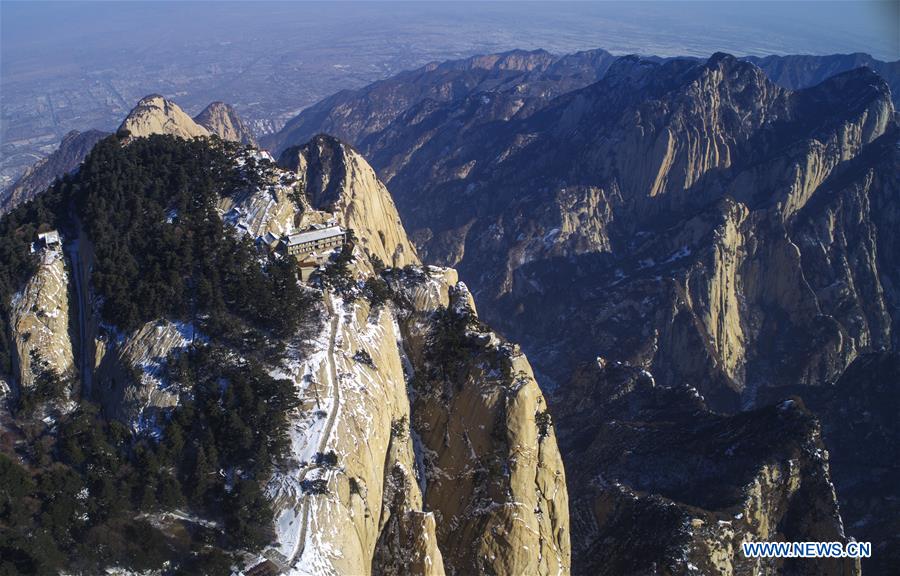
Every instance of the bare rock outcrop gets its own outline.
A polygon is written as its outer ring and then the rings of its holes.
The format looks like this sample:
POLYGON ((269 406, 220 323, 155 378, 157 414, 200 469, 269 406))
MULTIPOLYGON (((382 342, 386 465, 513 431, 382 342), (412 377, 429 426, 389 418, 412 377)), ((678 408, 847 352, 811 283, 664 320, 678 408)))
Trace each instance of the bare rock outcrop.
POLYGON ((182 350, 196 339, 203 339, 190 325, 160 320, 146 323, 131 335, 109 344, 102 357, 94 386, 94 394, 101 399, 106 413, 118 419, 138 432, 153 432, 153 427, 163 411, 178 405, 180 391, 168 385, 164 378, 165 364, 170 353, 182 350))
POLYGON ((238 142, 255 147, 257 143, 252 133, 232 106, 219 100, 209 104, 201 113, 194 117, 194 122, 207 129, 211 134, 215 134, 225 140, 238 142))
POLYGON ((127 130, 132 137, 144 137, 154 134, 167 134, 183 138, 191 138, 210 135, 210 131, 198 124, 176 104, 157 94, 148 96, 140 100, 120 125, 119 130, 127 130))
POLYGON ((349 146, 330 136, 318 136, 304 146, 291 148, 285 151, 279 159, 279 165, 296 173, 307 198, 314 209, 334 213, 341 225, 354 230, 366 254, 380 258, 386 265, 398 267, 418 263, 416 252, 404 229, 390 193, 364 158, 349 146))
POLYGON ((526 359, 516 347, 504 343, 477 320, 473 299, 452 268, 420 268, 386 189, 359 155, 333 138, 321 137, 282 156, 281 169, 271 167, 263 156, 243 159, 243 168, 257 171, 262 188, 221 206, 225 219, 255 237, 290 219, 303 225, 335 220, 354 231, 356 239, 347 275, 357 282, 339 289, 325 284, 322 331, 310 340, 285 343, 304 354, 273 369, 296 383, 302 403, 294 415, 291 465, 275 473, 268 490, 276 511, 276 544, 266 553, 292 574, 566 574, 569 569, 568 513, 564 471, 544 399, 526 359), (446 315, 452 313, 477 332, 465 337, 481 344, 458 358, 462 367, 443 381, 434 372, 434 359, 444 335, 446 315), (391 296, 374 304, 365 298, 373 281, 391 296), (421 387, 434 391, 442 387, 456 391, 451 406, 421 387), (392 267, 378 274, 369 262, 376 256, 392 267))
POLYGON ((819 424, 799 399, 788 399, 764 408, 729 416, 711 413, 694 387, 660 388, 648 371, 617 362, 607 363, 601 359, 595 364, 582 367, 570 385, 575 393, 556 405, 562 449, 583 464, 569 470, 572 494, 573 526, 581 535, 573 549, 579 574, 642 574, 651 571, 668 574, 860 574, 859 561, 836 559, 802 560, 754 559, 745 557, 741 543, 764 541, 848 541, 840 515, 819 424))
POLYGON ((570 566, 567 497, 565 475, 546 405, 526 359, 514 346, 506 344, 477 321, 470 295, 451 269, 432 268, 385 271, 394 302, 373 307, 364 300, 348 301, 335 292, 326 296, 325 328, 314 342, 308 360, 281 368, 297 382, 303 399, 292 436, 295 467, 276 475, 270 487, 277 514, 278 555, 294 573, 405 575, 409 574, 567 574, 570 566), (458 356, 458 370, 438 378, 434 363, 444 338, 472 338, 474 354, 458 356), (472 327, 472 334, 447 334, 446 313, 467 319, 454 328, 472 327), (442 400, 441 389, 450 396, 449 404, 442 400))
POLYGON ((478 320, 471 296, 463 283, 446 287, 446 270, 433 268, 420 272, 398 272, 389 281, 405 301, 417 303, 399 322, 413 371, 413 429, 421 440, 424 457, 424 504, 437 515, 437 536, 449 574, 548 574, 567 573, 570 567, 568 509, 564 471, 547 407, 527 360, 516 346, 504 343, 478 320))
POLYGON ((11 322, 15 346, 17 371, 14 386, 18 393, 33 388, 37 380, 46 375, 61 380, 66 385, 61 400, 67 400, 77 395, 78 389, 72 389, 75 368, 72 344, 69 332, 69 282, 64 258, 60 250, 44 249, 40 254, 41 262, 35 273, 21 292, 14 297, 12 305, 11 322))
POLYGON ((57 149, 51 154, 27 169, 23 175, 0 193, 0 216, 42 192, 58 178, 76 169, 97 142, 109 134, 96 130, 89 130, 84 132, 71 131, 64 136, 57 149))

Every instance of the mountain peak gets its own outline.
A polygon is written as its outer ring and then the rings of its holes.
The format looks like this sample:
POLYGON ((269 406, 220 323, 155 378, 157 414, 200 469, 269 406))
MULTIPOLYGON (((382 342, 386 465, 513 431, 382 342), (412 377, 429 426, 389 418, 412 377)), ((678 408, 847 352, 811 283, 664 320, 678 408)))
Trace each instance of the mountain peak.
POLYGON ((151 94, 141 99, 120 125, 119 130, 127 130, 132 136, 139 137, 148 136, 152 134, 167 134, 185 138, 211 135, 208 130, 191 119, 178 105, 158 94, 151 94))
POLYGON ((233 106, 221 101, 216 101, 209 104, 201 113, 193 118, 196 123, 225 140, 235 141, 254 146, 258 145, 251 131, 243 121, 233 106))
POLYGON ((711 67, 715 66, 719 66, 721 64, 727 64, 738 60, 732 55, 724 52, 717 52, 712 54, 708 60, 707 65, 711 67))
POLYGON ((464 66, 475 69, 479 68, 489 70, 523 71, 544 70, 557 60, 556 56, 545 50, 539 49, 530 51, 518 49, 505 52, 476 56, 460 61, 464 66))
POLYGON ((351 147, 335 137, 320 133, 304 145, 292 147, 283 152, 278 162, 281 167, 296 172, 313 209, 336 212, 342 225, 355 231, 367 253, 377 256, 389 266, 399 267, 419 263, 414 247, 408 238, 391 195, 367 161, 351 147))

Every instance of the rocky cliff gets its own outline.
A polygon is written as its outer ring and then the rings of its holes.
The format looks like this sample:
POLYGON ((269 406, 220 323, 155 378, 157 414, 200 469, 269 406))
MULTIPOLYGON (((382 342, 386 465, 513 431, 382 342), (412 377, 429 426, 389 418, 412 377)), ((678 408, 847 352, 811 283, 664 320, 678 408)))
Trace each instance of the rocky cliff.
MULTIPOLYGON (((870 68, 839 67, 832 76, 822 62, 764 62, 765 68, 718 53, 708 60, 619 58, 596 81, 547 101, 525 99, 523 109, 502 89, 409 105, 388 126, 356 140, 390 187, 419 253, 427 261, 455 266, 478 297, 483 316, 506 335, 521 342, 538 371, 564 404, 579 394, 569 390, 573 368, 599 356, 650 371, 657 385, 669 389, 693 385, 713 412, 731 413, 760 409, 798 389, 834 384, 858 355, 896 349, 900 308, 896 227, 898 131, 890 84, 870 68), (813 67, 792 79, 784 75, 794 66, 813 67)), ((610 563, 623 566, 636 559, 634 547, 611 548, 610 563)), ((574 428, 561 432, 563 452, 573 466, 583 460, 566 435, 579 432, 574 428)), ((807 431, 791 428, 796 445, 809 444, 807 431)), ((570 493, 579 494, 590 481, 570 481, 570 493)), ((811 478, 824 476, 807 454, 811 478)), ((595 429, 584 442, 606 442, 595 429)), ((669 462, 659 454, 660 463, 646 462, 655 471, 669 462)), ((823 483, 822 502, 834 502, 823 483)), ((766 491, 781 491, 785 485, 770 484, 766 491)), ((576 553, 576 567, 587 558, 576 553)))
POLYGON ((428 269, 424 273, 414 270, 390 275, 389 284, 399 293, 402 300, 413 304, 413 310, 404 312, 400 325, 412 371, 410 384, 414 392, 412 425, 423 450, 425 505, 438 512, 437 536, 451 574, 515 573, 556 574, 569 572, 569 531, 565 476, 547 406, 527 360, 516 346, 503 342, 477 318, 471 296, 463 283, 453 284, 454 270, 428 269))
MULTIPOLYGON (((869 335, 839 338, 824 317, 839 313, 836 306, 824 314, 811 297, 807 268, 815 257, 804 255, 799 231, 814 206, 833 198, 838 173, 862 174, 864 162, 889 162, 893 109, 887 85, 865 68, 843 74, 813 88, 792 93, 770 82, 759 68, 720 54, 705 63, 675 60, 659 64, 630 57, 618 60, 598 83, 563 96, 528 117, 488 127, 474 126, 412 145, 421 125, 408 122, 404 138, 381 133, 393 143, 389 156, 374 155, 396 189, 399 210, 411 224, 422 254, 439 262, 457 265, 479 292, 491 293, 486 314, 535 350, 564 349, 568 360, 540 354, 538 366, 563 380, 565 368, 596 353, 651 363, 663 383, 696 382, 713 401, 732 408, 751 400, 756 386, 773 384, 774 365, 794 364, 794 373, 780 377, 780 383, 834 379, 869 335), (799 365, 796 352, 766 335, 785 319, 799 332, 816 333, 824 353, 807 352, 799 365), (567 326, 554 321, 577 304, 603 313, 573 318, 567 326), (645 327, 640 337, 631 329, 636 318, 657 317, 659 324, 645 327), (535 317, 545 329, 534 332, 535 317), (548 302, 543 293, 562 295, 548 302), (574 281, 562 280, 575 271, 574 281)), ((889 275, 896 265, 870 267, 889 275)), ((889 195, 890 183, 879 184, 878 189, 889 195)), ((893 174, 888 170, 871 167, 875 174, 893 174)), ((893 259, 893 249, 877 257, 893 259)), ((455 103, 467 110, 468 100, 455 103)))
MULTIPOLYGON (((133 470, 143 478, 137 486, 125 488, 117 510, 70 519, 100 539, 113 521, 142 531, 151 545, 139 556, 84 551, 66 564, 88 570, 114 566, 158 570, 162 560, 197 573, 270 569, 289 574, 568 574, 571 565, 565 473, 544 398, 524 355, 478 320, 471 295, 452 269, 421 267, 385 186, 357 152, 333 138, 318 138, 284 156, 285 170, 256 150, 215 140, 185 140, 168 136, 134 137, 134 133, 102 140, 75 179, 48 192, 50 207, 80 205, 77 215, 51 207, 55 224, 78 241, 48 255, 13 301, 11 321, 17 356, 48 352, 46 366, 92 386, 70 390, 72 414, 41 432, 61 456, 53 465, 87 487, 73 501, 106 506, 108 493, 90 482, 130 483, 133 470), (266 233, 335 220, 355 232, 347 244, 328 255, 309 282, 299 283, 293 258, 267 250, 266 233), (198 178, 190 185, 157 186, 122 176, 125 188, 102 186, 111 165, 158 171, 165 182, 198 178), (95 437, 72 444, 70 437, 109 434, 98 449, 95 437), (64 252, 79 269, 65 273, 64 252), (73 293, 77 314, 68 314, 68 293, 73 293)), ((10 455, 46 476, 52 469, 29 449, 10 455)), ((59 557, 33 558, 24 544, 15 544, 23 562, 60 563, 59 557)), ((26 414, 12 410, 2 418, 15 430, 26 427, 26 414)), ((50 536, 54 551, 74 546, 50 536)))
POLYGON ((447 574, 567 573, 569 569, 568 515, 564 471, 549 424, 538 433, 539 414, 546 411, 546 404, 522 354, 481 325, 477 334, 467 334, 469 321, 478 324, 469 294, 452 269, 397 267, 418 262, 386 190, 359 154, 335 139, 321 137, 283 155, 281 163, 299 178, 296 183, 308 203, 299 219, 310 222, 334 219, 355 230, 357 244, 349 276, 384 283, 390 296, 388 304, 354 296, 354 292, 327 291, 323 311, 325 329, 309 343, 308 360, 283 366, 301 388, 302 403, 292 440, 296 467, 277 474, 270 485, 277 516, 277 561, 299 573, 447 574), (452 375, 436 373, 435 362, 441 361, 443 338, 470 338, 480 343, 473 349, 453 350, 461 364, 452 375), (451 309, 466 319, 452 328, 463 333, 443 334, 445 317, 451 309), (395 267, 373 277, 371 258, 380 258, 395 267), (456 398, 448 407, 447 393, 456 398))
POLYGON ((71 410, 70 400, 77 397, 79 391, 76 382, 72 340, 70 336, 70 299, 67 267, 61 250, 44 248, 39 252, 40 263, 35 273, 20 292, 13 297, 10 322, 15 346, 13 363, 17 369, 10 379, 12 398, 21 398, 30 394, 49 395, 55 393, 59 395, 45 407, 49 410, 71 410), (36 388, 62 386, 60 391, 36 390, 36 388))
POLYGON ((57 150, 28 169, 21 177, 0 193, 0 214, 5 213, 43 191, 56 179, 76 169, 93 146, 108 134, 95 130, 90 130, 82 133, 75 131, 68 133, 62 140, 57 150))
POLYGON ((120 125, 119 130, 127 130, 133 137, 144 137, 154 134, 167 134, 183 138, 190 138, 209 135, 210 131, 197 123, 189 116, 175 103, 157 94, 148 96, 140 100, 120 125))
POLYGON ((391 195, 370 166, 356 151, 333 137, 319 136, 303 146, 286 150, 279 160, 279 164, 296 173, 299 179, 299 184, 314 209, 333 213, 342 225, 356 231, 366 254, 377 257, 389 266, 399 267, 419 263, 415 250, 405 233, 391 195))
POLYGON ((194 117, 194 122, 208 130, 211 134, 215 134, 225 140, 233 141, 252 146, 257 146, 256 141, 252 133, 232 106, 223 102, 212 102, 201 113, 194 117))
POLYGON ((581 368, 568 386, 568 393, 555 408, 563 451, 583 465, 569 468, 573 529, 582 534, 573 548, 579 574, 641 574, 650 571, 667 574, 860 574, 858 561, 826 560, 797 562, 745 558, 740 543, 754 541, 846 541, 819 424, 798 398, 785 400, 771 406, 728 417, 710 412, 697 390, 688 386, 669 388, 658 386, 651 372, 625 364, 601 360, 581 368))

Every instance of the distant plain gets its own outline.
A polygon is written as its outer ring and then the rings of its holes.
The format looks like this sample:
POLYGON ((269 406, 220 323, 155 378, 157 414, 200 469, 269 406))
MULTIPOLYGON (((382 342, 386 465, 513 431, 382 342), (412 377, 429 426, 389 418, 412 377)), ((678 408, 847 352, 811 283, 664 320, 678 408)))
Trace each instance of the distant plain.
POLYGON ((5 186, 36 161, 51 152, 69 130, 113 130, 138 99, 152 92, 172 98, 193 115, 214 99, 232 103, 258 135, 274 131, 303 108, 338 90, 357 87, 429 62, 513 49, 544 49, 558 54, 600 47, 617 54, 706 56, 716 51, 744 54, 867 52, 882 60, 900 58, 897 2, 762 2, 700 2, 330 2, 4 2, 0 5, 0 186, 5 186))

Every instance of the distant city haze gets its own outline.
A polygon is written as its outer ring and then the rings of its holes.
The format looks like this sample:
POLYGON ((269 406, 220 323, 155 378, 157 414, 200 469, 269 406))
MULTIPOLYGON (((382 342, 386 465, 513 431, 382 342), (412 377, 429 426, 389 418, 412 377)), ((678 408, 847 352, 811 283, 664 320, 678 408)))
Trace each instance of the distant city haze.
POLYGON ((68 130, 113 130, 140 97, 159 92, 195 114, 213 99, 232 103, 258 135, 274 131, 301 109, 340 89, 354 88, 428 62, 512 49, 545 49, 558 54, 600 47, 617 54, 709 56, 714 51, 758 55, 795 53, 816 54, 866 52, 882 60, 900 59, 898 2, 496 2, 492 3, 446 2, 184 2, 1 2, 2 40, 0 47, 0 186, 6 185, 30 165, 53 150, 68 130))

